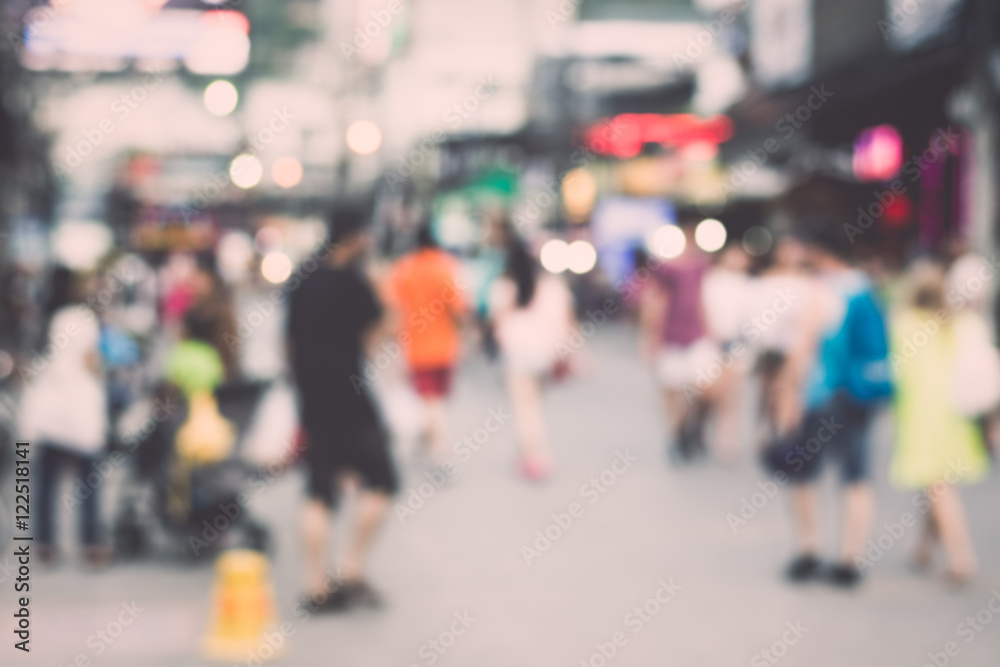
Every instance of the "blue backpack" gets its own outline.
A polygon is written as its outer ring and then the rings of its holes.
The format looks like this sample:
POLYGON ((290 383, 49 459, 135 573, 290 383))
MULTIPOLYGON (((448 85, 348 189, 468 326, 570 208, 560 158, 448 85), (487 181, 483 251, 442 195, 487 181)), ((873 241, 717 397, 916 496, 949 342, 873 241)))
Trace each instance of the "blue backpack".
POLYGON ((847 353, 843 375, 844 387, 855 400, 863 404, 871 404, 888 397, 892 394, 886 321, 880 304, 873 290, 864 290, 849 301, 842 332, 847 342, 847 353))

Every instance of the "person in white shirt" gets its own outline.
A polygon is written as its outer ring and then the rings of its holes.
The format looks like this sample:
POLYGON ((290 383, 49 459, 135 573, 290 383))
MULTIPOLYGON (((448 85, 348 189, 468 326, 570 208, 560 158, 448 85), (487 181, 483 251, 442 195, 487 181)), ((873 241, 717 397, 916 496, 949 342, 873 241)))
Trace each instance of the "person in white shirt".
POLYGON ((715 415, 715 431, 713 441, 716 456, 728 463, 734 462, 739 455, 741 437, 745 428, 743 407, 747 382, 751 366, 751 356, 741 342, 741 329, 750 314, 747 308, 753 285, 749 275, 750 258, 740 246, 731 245, 723 250, 716 264, 706 273, 702 286, 703 307, 708 333, 718 351, 723 369, 721 374, 713 383, 711 390, 715 415))
POLYGON ((73 497, 80 502, 80 536, 85 562, 94 566, 106 564, 111 552, 102 543, 99 501, 101 484, 104 480, 100 465, 106 440, 107 420, 106 398, 99 351, 100 327, 96 313, 81 301, 79 285, 67 268, 56 268, 47 309, 49 318, 45 345, 25 367, 26 385, 19 414, 19 428, 22 437, 37 448, 34 498, 36 511, 35 535, 37 553, 43 563, 55 558, 55 495, 58 485, 58 471, 63 466, 72 466, 76 474, 73 497))
POLYGON ((544 375, 552 370, 559 359, 559 345, 567 339, 573 322, 572 296, 562 279, 557 276, 539 271, 537 263, 520 239, 512 238, 507 242, 507 261, 504 274, 491 285, 489 300, 490 314, 505 369, 517 435, 521 450, 521 472, 530 479, 543 479, 550 474, 552 465, 541 402, 541 386, 544 375))

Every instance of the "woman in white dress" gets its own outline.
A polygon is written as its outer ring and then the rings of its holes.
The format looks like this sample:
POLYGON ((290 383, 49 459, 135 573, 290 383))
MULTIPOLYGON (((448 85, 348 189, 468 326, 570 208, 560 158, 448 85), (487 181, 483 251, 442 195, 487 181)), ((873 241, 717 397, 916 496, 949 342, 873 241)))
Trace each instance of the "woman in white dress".
POLYGON ((520 471, 530 479, 543 479, 551 473, 553 462, 549 448, 542 406, 541 389, 543 379, 559 362, 559 347, 569 336, 573 318, 572 296, 564 282, 557 276, 540 271, 537 263, 520 239, 512 238, 507 242, 507 254, 504 274, 491 285, 489 299, 490 313, 506 373, 506 381, 512 404, 515 426, 521 452, 520 471))

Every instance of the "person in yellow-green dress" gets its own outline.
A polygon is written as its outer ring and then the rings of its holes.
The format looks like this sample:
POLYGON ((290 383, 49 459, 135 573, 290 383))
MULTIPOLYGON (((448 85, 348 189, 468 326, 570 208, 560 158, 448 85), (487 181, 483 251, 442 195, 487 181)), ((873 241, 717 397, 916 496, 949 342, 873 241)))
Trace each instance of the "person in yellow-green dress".
POLYGON ((915 500, 916 508, 925 515, 925 526, 915 562, 920 567, 929 566, 937 539, 942 543, 949 562, 949 577, 962 583, 975 575, 976 561, 958 485, 976 482, 985 477, 989 467, 987 449, 978 425, 955 408, 953 381, 957 357, 956 331, 978 316, 970 311, 949 312, 945 303, 944 272, 939 265, 921 260, 911 268, 901 306, 891 321, 890 347, 896 387, 894 401, 897 435, 890 471, 891 482, 898 488, 923 490, 923 495, 915 500))

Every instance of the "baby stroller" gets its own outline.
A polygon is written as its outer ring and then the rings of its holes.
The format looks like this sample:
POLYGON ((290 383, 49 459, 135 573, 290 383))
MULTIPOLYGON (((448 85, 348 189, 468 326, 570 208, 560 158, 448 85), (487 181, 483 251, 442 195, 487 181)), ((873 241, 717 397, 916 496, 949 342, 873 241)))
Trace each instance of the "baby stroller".
POLYGON ((262 384, 233 384, 220 387, 212 394, 218 409, 218 424, 228 424, 233 430, 231 447, 225 452, 192 454, 183 452, 186 436, 189 443, 193 422, 201 419, 196 413, 205 409, 197 404, 204 396, 188 401, 174 388, 166 385, 158 387, 153 396, 128 412, 120 424, 120 451, 129 459, 129 473, 121 491, 119 507, 113 525, 113 540, 118 557, 128 559, 162 552, 191 560, 229 548, 239 547, 268 552, 272 544, 268 529, 252 516, 249 508, 240 503, 240 499, 256 469, 240 458, 238 433, 244 431, 264 388, 262 384))

